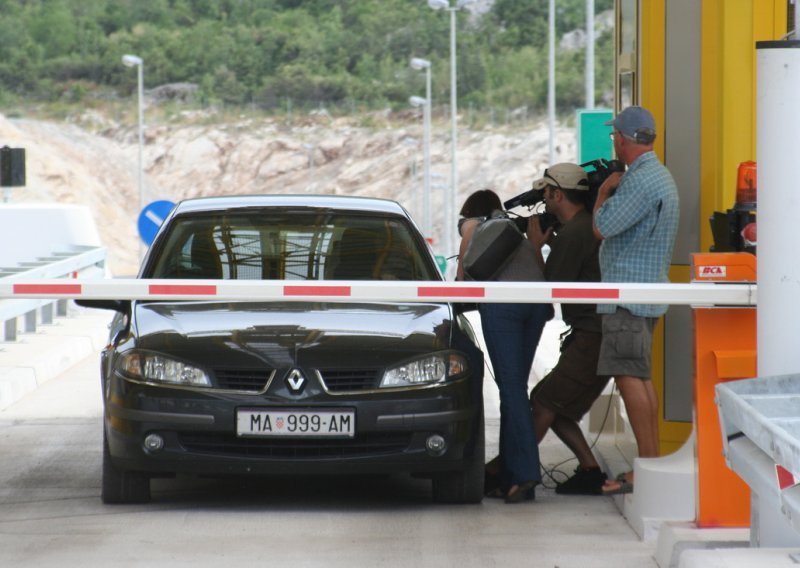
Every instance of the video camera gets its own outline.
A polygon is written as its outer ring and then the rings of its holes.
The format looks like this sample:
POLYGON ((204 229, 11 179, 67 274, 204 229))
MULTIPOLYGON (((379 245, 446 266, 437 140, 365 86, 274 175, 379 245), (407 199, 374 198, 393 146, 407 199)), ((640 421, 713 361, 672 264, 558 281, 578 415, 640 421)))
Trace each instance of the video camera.
MULTIPOLYGON (((580 164, 582 168, 587 169, 587 177, 589 188, 585 195, 584 204, 587 210, 592 212, 599 188, 602 184, 613 172, 625 172, 625 165, 618 160, 597 159, 580 164)), ((542 233, 551 227, 557 232, 559 224, 554 214, 547 213, 544 209, 544 189, 531 189, 504 202, 504 208, 508 211, 517 207, 526 207, 534 212, 538 217, 542 233)), ((528 217, 511 213, 516 216, 513 219, 520 231, 524 233, 527 229, 528 217)))
POLYGON ((625 173, 625 164, 618 160, 596 159, 579 165, 583 168, 591 167, 592 169, 587 171, 587 178, 589 185, 589 193, 591 196, 591 208, 593 208, 599 188, 603 183, 612 173, 616 172, 625 173))

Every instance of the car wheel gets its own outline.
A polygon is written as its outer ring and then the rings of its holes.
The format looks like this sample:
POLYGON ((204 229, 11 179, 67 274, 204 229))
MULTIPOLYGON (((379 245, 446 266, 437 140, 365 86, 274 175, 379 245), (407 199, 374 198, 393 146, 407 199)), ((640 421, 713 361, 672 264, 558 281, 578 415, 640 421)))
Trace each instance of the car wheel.
POLYGON ((116 468, 112 463, 105 430, 103 436, 102 479, 101 498, 104 504, 144 503, 150 501, 150 477, 142 472, 122 471, 116 468))
POLYGON ((467 466, 462 471, 436 475, 432 481, 433 498, 437 503, 479 503, 483 500, 484 480, 485 438, 485 432, 483 415, 481 415, 475 439, 474 451, 467 466))

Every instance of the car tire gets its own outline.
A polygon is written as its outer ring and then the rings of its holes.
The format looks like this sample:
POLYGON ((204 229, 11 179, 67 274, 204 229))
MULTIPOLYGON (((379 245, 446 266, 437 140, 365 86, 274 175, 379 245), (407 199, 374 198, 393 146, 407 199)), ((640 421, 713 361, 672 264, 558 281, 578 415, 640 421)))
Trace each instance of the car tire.
POLYGON ((466 467, 462 471, 436 475, 432 480, 433 500, 440 503, 476 504, 482 502, 484 490, 485 431, 483 415, 481 414, 476 434, 473 452, 466 467))
POLYGON ((116 468, 112 463, 107 438, 104 430, 103 437, 102 476, 101 499, 104 504, 120 504, 143 503, 149 502, 151 497, 150 490, 150 477, 142 472, 122 471, 116 468))

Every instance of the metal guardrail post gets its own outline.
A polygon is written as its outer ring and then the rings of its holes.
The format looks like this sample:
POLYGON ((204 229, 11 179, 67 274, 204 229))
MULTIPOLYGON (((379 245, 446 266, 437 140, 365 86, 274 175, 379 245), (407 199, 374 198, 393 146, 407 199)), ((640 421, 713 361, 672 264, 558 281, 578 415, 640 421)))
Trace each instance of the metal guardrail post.
POLYGON ((33 333, 36 331, 37 323, 37 310, 32 310, 24 314, 25 320, 25 326, 24 331, 27 333, 33 333))
POLYGON ((17 337, 17 322, 16 318, 5 320, 4 327, 4 341, 16 341, 17 337))

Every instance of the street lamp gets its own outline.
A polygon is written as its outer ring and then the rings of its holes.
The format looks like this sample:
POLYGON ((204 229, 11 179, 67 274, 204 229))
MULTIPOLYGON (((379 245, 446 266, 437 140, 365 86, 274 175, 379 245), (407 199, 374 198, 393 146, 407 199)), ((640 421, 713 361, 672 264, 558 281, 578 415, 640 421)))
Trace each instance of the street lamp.
MULTIPOLYGON (((431 189, 432 197, 438 194, 441 194, 441 202, 444 204, 447 198, 447 191, 449 186, 445 181, 445 176, 442 174, 436 174, 432 172, 431 175, 431 189)), ((442 229, 439 233, 440 238, 444 239, 444 233, 450 225, 451 220, 447 216, 446 206, 441 207, 442 220, 441 225, 442 229)))
POLYGON ((308 164, 310 172, 310 180, 306 187, 306 192, 310 192, 312 188, 315 184, 315 171, 314 152, 316 148, 315 144, 303 143, 303 148, 307 150, 308 156, 308 164))
POLYGON ((144 205, 143 200, 143 137, 144 119, 143 96, 143 60, 139 57, 131 54, 127 54, 122 56, 122 63, 128 67, 137 67, 138 83, 138 182, 139 204, 139 212, 141 212, 144 205))
MULTIPOLYGON (((417 181, 417 159, 412 154, 412 158, 410 161, 409 168, 411 183, 411 200, 414 217, 418 219, 422 218, 423 215, 420 204, 420 199, 417 181)), ((402 142, 405 146, 417 148, 419 144, 417 139, 409 136, 403 138, 402 142)))
POLYGON ((432 236, 432 224, 430 202, 430 155, 431 133, 431 108, 432 104, 431 91, 431 65, 430 61, 419 58, 412 58, 410 64, 413 69, 420 70, 424 69, 426 73, 426 98, 412 97, 408 101, 414 106, 420 106, 424 105, 424 130, 423 149, 424 153, 423 196, 423 227, 426 237, 432 236), (413 102, 417 99, 417 103, 413 102))
POLYGON ((456 11, 475 1, 473 0, 456 0, 453 6, 449 0, 428 0, 428 6, 435 10, 443 9, 449 11, 451 16, 450 46, 451 66, 451 178, 450 196, 445 201, 445 210, 449 225, 442 228, 445 235, 445 255, 450 255, 454 250, 454 236, 456 228, 453 212, 456 200, 458 179, 456 154, 457 142, 457 94, 456 71, 456 11))
POLYGON ((554 163, 555 159, 555 145, 554 141, 555 131, 555 0, 549 0, 548 17, 548 111, 549 137, 549 163, 554 163))
POLYGON ((594 44, 595 40, 594 25, 594 17, 595 7, 594 0, 586 0, 586 48, 585 87, 586 109, 594 109, 594 89, 595 85, 594 76, 594 44))

